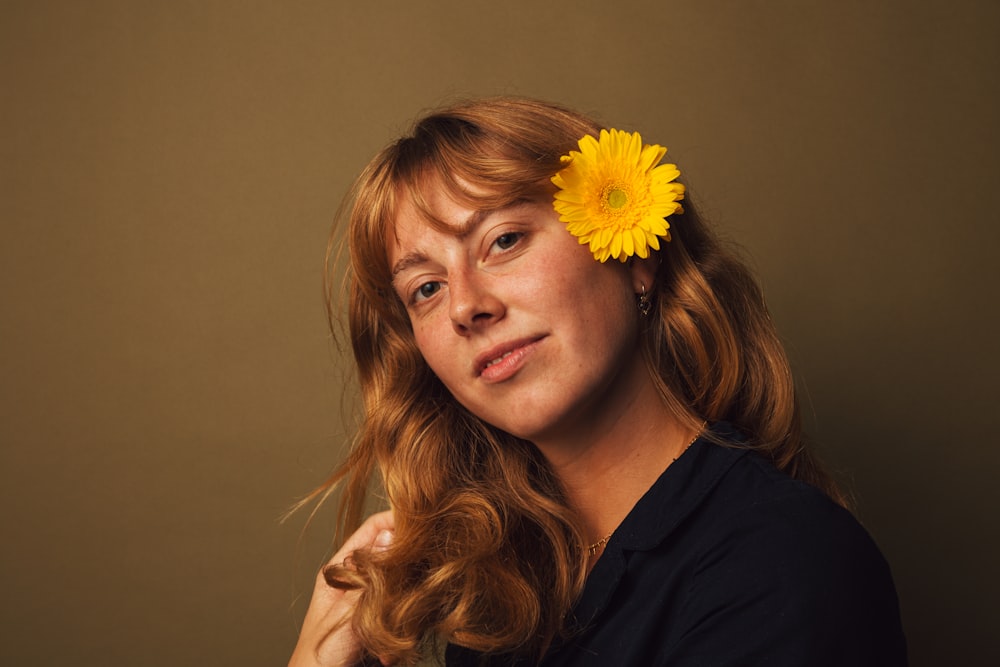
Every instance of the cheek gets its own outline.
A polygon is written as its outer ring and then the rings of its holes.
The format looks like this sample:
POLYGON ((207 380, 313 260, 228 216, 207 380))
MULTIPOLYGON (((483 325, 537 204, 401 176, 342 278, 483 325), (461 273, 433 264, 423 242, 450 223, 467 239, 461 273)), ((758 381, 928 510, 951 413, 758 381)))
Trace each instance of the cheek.
POLYGON ((424 358, 430 363, 429 357, 434 357, 434 351, 433 342, 435 338, 426 326, 413 325, 414 340, 418 350, 424 358))
POLYGON ((622 348, 632 348, 638 335, 638 318, 630 285, 624 275, 614 271, 606 273, 591 274, 575 284, 583 286, 562 294, 560 298, 577 312, 577 318, 581 322, 578 334, 585 339, 587 346, 601 354, 618 355, 622 348))
POLYGON ((622 317, 629 317, 633 314, 630 307, 633 303, 630 280, 627 270, 618 264, 601 264, 592 258, 588 250, 583 260, 567 263, 563 273, 553 288, 563 302, 578 308, 589 317, 614 323, 620 322, 622 317))
POLYGON ((414 339, 418 350, 431 370, 447 385, 450 380, 448 376, 448 363, 456 359, 454 348, 450 348, 446 342, 447 336, 442 335, 440 327, 424 321, 421 325, 413 325, 414 339))

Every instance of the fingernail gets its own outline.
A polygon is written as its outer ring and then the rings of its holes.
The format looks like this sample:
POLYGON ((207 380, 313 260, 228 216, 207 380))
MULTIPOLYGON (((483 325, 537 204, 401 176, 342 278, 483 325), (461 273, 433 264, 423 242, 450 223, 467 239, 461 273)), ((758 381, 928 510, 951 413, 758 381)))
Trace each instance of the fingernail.
POLYGON ((393 539, 393 533, 389 530, 381 530, 374 540, 373 547, 378 550, 384 550, 391 546, 393 539))

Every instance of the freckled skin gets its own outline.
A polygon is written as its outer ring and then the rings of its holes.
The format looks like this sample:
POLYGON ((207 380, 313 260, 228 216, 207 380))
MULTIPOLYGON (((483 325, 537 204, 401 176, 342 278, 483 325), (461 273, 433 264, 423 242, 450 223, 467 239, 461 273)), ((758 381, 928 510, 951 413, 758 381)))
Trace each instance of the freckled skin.
POLYGON ((541 446, 544 441, 584 442, 622 418, 653 388, 639 352, 635 298, 641 283, 651 285, 651 270, 645 263, 596 262, 589 250, 568 233, 549 202, 525 204, 491 213, 462 235, 455 234, 476 212, 436 192, 424 193, 436 216, 454 229, 442 230, 430 227, 409 202, 403 201, 395 227, 396 244, 390 244, 390 265, 406 265, 395 277, 394 286, 408 310, 419 349, 435 374, 464 406, 489 423, 541 446), (513 345, 513 355, 485 373, 476 358, 492 350, 505 353, 513 345))

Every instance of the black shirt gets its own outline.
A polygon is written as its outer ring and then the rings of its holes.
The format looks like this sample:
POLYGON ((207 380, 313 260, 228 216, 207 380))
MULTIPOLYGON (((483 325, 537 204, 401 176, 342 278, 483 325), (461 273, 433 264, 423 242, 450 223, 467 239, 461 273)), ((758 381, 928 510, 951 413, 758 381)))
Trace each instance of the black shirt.
MULTIPOLYGON (((894 667, 908 664, 897 599, 888 566, 868 534, 849 513, 810 485, 790 479, 762 458, 744 449, 716 445, 701 437, 656 481, 617 529, 591 573, 573 613, 575 630, 547 653, 541 664, 547 666, 662 665, 672 667, 760 666, 781 667, 894 667)), ((447 665, 531 665, 535 660, 513 661, 510 656, 484 657, 452 645, 447 650, 447 665)), ((737 437, 723 424, 712 429, 722 437, 737 437)))

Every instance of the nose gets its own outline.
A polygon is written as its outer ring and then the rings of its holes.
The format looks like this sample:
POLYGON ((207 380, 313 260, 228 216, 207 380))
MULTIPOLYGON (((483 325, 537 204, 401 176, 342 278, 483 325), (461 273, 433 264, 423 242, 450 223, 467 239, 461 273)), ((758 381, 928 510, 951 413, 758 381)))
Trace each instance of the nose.
POLYGON ((505 312, 503 303, 489 282, 489 278, 475 272, 471 271, 450 275, 448 284, 450 316, 455 332, 462 336, 468 336, 489 326, 502 318, 505 312))

